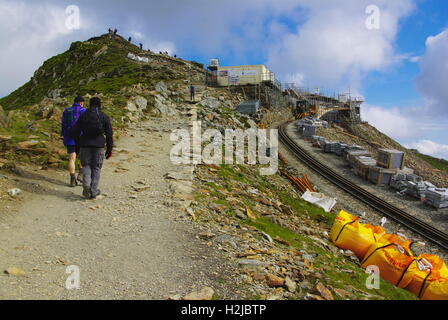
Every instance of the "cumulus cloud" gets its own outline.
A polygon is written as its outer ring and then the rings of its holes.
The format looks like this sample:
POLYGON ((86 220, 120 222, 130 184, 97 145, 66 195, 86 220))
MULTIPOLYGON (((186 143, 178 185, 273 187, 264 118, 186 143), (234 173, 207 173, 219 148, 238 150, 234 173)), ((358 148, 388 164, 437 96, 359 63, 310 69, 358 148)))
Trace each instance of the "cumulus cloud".
POLYGON ((376 2, 380 10, 380 29, 366 29, 366 8, 371 4, 371 0, 326 1, 319 0, 317 1, 303 1, 303 5, 310 9, 309 18, 303 25, 297 26, 295 31, 283 35, 278 44, 270 48, 268 64, 272 66, 281 76, 289 76, 296 73, 305 74, 305 80, 312 86, 345 86, 344 91, 348 88, 359 89, 363 75, 371 71, 383 70, 402 59, 401 55, 395 52, 393 44, 397 34, 400 19, 409 14, 413 7, 411 1, 407 0, 390 1, 382 0, 376 2))
MULTIPOLYGON (((72 38, 74 31, 66 27, 66 20, 68 16, 65 11, 66 7, 57 7, 47 4, 36 5, 19 1, 2 1, 0 4, 0 41, 1 45, 0 56, 0 97, 16 88, 19 85, 24 83, 41 64, 44 60, 49 58, 55 54, 58 50, 68 46, 67 40, 72 38)), ((81 28, 88 28, 90 22, 84 18, 81 28)))
POLYGON ((421 153, 429 155, 440 158, 448 159, 448 145, 446 144, 440 144, 430 140, 421 140, 406 144, 406 147, 410 149, 415 149, 417 150, 421 153))
POLYGON ((361 111, 361 115, 364 120, 368 122, 382 132, 395 139, 411 138, 419 135, 422 129, 415 119, 398 108, 387 109, 377 106, 367 104, 363 104, 361 111))
POLYGON ((421 72, 416 81, 418 89, 425 98, 427 102, 426 112, 438 116, 442 115, 447 116, 448 114, 448 92, 447 88, 448 78, 448 29, 435 36, 428 37, 426 41, 426 51, 419 61, 421 72))

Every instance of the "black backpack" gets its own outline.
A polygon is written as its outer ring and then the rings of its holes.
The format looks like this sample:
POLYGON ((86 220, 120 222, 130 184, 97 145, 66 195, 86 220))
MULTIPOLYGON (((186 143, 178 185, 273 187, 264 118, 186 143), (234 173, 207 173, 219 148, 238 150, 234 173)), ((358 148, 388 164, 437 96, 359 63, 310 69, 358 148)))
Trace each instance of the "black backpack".
POLYGON ((96 137, 100 135, 104 134, 104 129, 103 122, 97 107, 93 110, 88 110, 84 113, 83 118, 83 124, 82 129, 83 135, 87 136, 88 137, 96 137))

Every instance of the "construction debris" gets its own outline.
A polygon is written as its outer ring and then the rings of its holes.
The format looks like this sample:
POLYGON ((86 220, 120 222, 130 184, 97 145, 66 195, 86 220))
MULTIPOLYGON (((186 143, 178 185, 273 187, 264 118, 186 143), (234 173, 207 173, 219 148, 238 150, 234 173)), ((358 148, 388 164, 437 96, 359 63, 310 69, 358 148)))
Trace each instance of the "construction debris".
POLYGON ((297 186, 300 191, 304 193, 304 192, 308 191, 315 192, 315 191, 306 174, 303 178, 295 177, 290 175, 286 172, 285 171, 281 171, 281 174, 286 177, 297 186))
POLYGON ((336 204, 336 199, 328 197, 321 193, 307 191, 302 195, 302 199, 308 202, 318 206, 324 209, 326 213, 327 212, 330 212, 332 209, 336 204))

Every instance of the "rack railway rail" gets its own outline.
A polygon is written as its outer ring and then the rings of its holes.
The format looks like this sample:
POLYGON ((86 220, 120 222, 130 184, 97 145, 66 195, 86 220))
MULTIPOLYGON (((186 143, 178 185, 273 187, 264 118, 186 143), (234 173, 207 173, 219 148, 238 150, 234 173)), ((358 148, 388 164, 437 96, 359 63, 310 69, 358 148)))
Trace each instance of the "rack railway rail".
POLYGON ((314 171, 332 183, 345 191, 357 199, 366 204, 385 216, 396 222, 405 226, 414 232, 420 235, 431 242, 448 251, 448 234, 424 222, 369 192, 351 181, 345 178, 332 169, 322 163, 313 157, 306 151, 302 148, 287 134, 286 129, 289 123, 285 123, 279 127, 279 136, 281 141, 298 159, 304 163, 314 171))

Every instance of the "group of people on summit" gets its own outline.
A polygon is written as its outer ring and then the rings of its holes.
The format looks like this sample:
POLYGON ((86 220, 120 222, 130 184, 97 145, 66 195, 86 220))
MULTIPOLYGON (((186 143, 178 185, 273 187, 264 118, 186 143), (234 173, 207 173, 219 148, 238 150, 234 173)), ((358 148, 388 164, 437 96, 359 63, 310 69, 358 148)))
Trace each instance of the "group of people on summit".
MULTIPOLYGON (((111 38, 115 38, 117 34, 118 30, 116 29, 112 30, 110 27, 108 30, 109 35, 111 38)), ((165 55, 169 55, 168 51, 163 51, 165 52, 159 51, 159 54, 165 55)), ((143 50, 143 44, 141 43, 139 43, 139 46, 140 50, 143 50)), ((132 37, 128 37, 128 42, 132 42, 132 37)), ((177 55, 174 55, 174 58, 177 58, 177 55)), ((149 53, 150 52, 152 51, 148 49, 149 53)))
POLYGON ((102 167, 104 158, 109 159, 112 157, 113 142, 113 131, 109 117, 101 111, 101 102, 100 98, 94 97, 90 99, 88 108, 85 108, 85 99, 81 96, 77 96, 72 106, 64 110, 61 122, 61 133, 69 158, 70 187, 76 187, 79 182, 83 184, 83 196, 89 199, 94 199, 100 195, 99 185, 102 167), (76 176, 76 161, 78 154, 80 161, 80 170, 78 176, 76 176))

